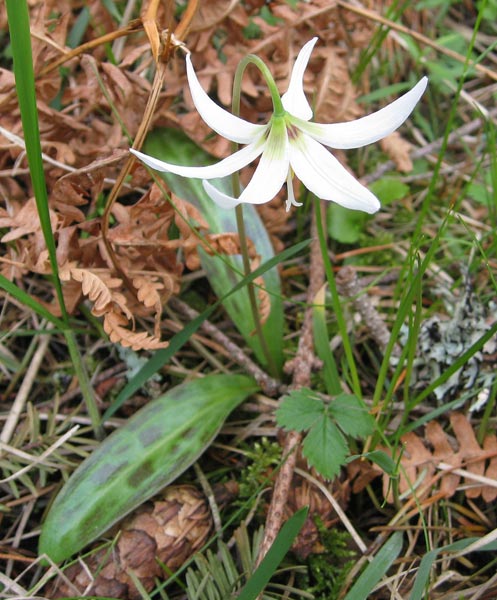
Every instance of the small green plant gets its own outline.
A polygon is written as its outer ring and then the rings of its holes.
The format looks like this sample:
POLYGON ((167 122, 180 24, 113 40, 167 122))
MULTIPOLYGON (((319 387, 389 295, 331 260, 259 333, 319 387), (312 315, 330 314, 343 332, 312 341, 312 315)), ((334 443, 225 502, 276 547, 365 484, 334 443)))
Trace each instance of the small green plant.
POLYGON ((249 498, 259 493, 262 485, 266 485, 269 473, 275 469, 281 460, 281 447, 277 442, 271 441, 266 438, 262 438, 260 442, 256 442, 248 453, 251 462, 247 466, 242 472, 240 480, 240 490, 239 495, 241 499, 249 498))
POLYGON ((374 431, 374 421, 363 403, 356 396, 348 394, 341 394, 337 396, 330 402, 326 402, 319 394, 308 388, 302 388, 288 394, 282 401, 280 408, 275 412, 278 425, 288 430, 304 431, 308 432, 304 439, 302 450, 310 465, 316 468, 319 473, 325 477, 331 479, 336 476, 350 453, 348 444, 345 436, 350 436, 356 438, 365 438, 374 431))
POLYGON ((328 600, 332 598, 337 598, 345 582, 346 576, 356 561, 356 552, 350 549, 349 544, 350 535, 346 532, 335 529, 328 529, 317 517, 316 522, 320 536, 320 540, 326 550, 320 554, 312 554, 308 560, 308 572, 299 583, 302 588, 307 590, 314 595, 315 600, 328 600))

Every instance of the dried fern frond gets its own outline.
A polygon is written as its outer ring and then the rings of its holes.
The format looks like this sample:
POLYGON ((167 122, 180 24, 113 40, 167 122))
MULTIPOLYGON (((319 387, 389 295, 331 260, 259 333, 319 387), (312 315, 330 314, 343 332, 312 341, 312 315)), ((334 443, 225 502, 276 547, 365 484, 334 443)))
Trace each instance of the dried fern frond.
POLYGON ((109 336, 110 340, 115 343, 119 343, 124 347, 129 347, 133 350, 154 350, 167 347, 168 342, 161 342, 158 338, 151 336, 146 332, 137 332, 127 329, 129 321, 124 314, 113 311, 108 311, 104 316, 104 321, 103 326, 105 331, 109 336))
MULTIPOLYGON (((482 445, 478 443, 472 426, 466 415, 455 411, 449 416, 454 438, 450 437, 437 421, 430 421, 425 427, 424 437, 410 431, 401 437, 403 452, 399 462, 399 475, 398 488, 399 494, 415 494, 418 499, 428 498, 436 494, 449 499, 458 491, 463 491, 468 499, 482 498, 486 502, 493 502, 497 497, 497 436, 493 434, 487 435, 482 445)), ((365 487, 373 478, 383 475, 383 491, 385 499, 391 504, 394 500, 390 477, 378 468, 363 461, 354 461, 349 467, 349 474, 354 481, 352 489, 355 494, 365 487)), ((389 449, 382 448, 389 455, 389 449)))

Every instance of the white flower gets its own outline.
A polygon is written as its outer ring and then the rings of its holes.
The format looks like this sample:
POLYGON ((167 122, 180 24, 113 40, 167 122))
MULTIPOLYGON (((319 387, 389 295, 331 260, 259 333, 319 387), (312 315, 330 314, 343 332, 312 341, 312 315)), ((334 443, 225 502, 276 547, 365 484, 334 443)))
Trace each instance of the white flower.
POLYGON ((324 146, 339 149, 357 148, 377 141, 396 130, 409 116, 427 86, 427 78, 423 77, 410 91, 377 112, 351 122, 331 124, 311 123, 312 111, 303 91, 303 76, 317 37, 305 44, 298 56, 292 71, 289 86, 268 123, 264 125, 251 123, 233 115, 216 104, 201 87, 193 68, 190 56, 186 57, 188 82, 194 103, 203 120, 219 134, 232 141, 247 145, 242 149, 213 165, 200 167, 193 167, 170 164, 134 150, 130 151, 151 168, 187 177, 202 178, 205 190, 216 203, 225 208, 231 208, 242 202, 257 204, 268 202, 275 196, 286 181, 288 190, 287 210, 293 205, 298 205, 293 194, 292 180, 294 173, 306 187, 320 199, 333 201, 348 208, 374 213, 380 208, 378 199, 352 176, 324 146), (251 180, 238 199, 221 192, 206 180, 226 176, 246 166, 260 156, 260 160, 251 180))

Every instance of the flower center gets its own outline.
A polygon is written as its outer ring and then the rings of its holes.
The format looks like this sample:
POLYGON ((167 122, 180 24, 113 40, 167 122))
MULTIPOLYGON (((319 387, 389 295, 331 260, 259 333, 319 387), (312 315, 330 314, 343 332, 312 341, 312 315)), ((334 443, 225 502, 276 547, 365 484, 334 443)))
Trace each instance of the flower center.
POLYGON ((287 133, 290 140, 296 140, 299 136, 300 132, 299 130, 293 123, 286 120, 286 123, 287 133))

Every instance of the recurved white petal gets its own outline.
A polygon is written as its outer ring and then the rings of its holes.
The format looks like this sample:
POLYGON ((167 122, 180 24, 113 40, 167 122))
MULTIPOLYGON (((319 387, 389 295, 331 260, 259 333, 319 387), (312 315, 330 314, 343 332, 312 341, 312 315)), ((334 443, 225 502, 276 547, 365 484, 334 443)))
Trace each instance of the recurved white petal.
POLYGON ((165 162, 133 149, 129 151, 151 168, 164 172, 170 172, 181 176, 197 178, 208 179, 227 176, 249 164, 262 153, 264 146, 264 140, 262 136, 261 138, 215 164, 207 166, 195 167, 177 165, 165 162))
POLYGON ((215 103, 202 88, 195 73, 189 53, 186 58, 188 82, 193 101, 199 113, 204 121, 215 131, 222 136, 232 141, 245 144, 252 142, 264 129, 267 125, 260 125, 251 123, 236 116, 227 111, 215 103))
POLYGON ((343 149, 357 148, 378 141, 394 131, 406 120, 416 105, 425 90, 428 81, 427 77, 423 77, 411 90, 390 104, 376 112, 356 120, 344 123, 328 124, 310 123, 304 120, 295 119, 295 125, 318 141, 332 148, 343 149))
POLYGON ((308 189, 321 199, 333 201, 347 208, 364 211, 371 214, 377 211, 380 207, 379 199, 355 179, 326 148, 305 134, 301 134, 290 141, 290 163, 296 175, 308 189))
POLYGON ((205 191, 208 195, 216 204, 222 208, 226 209, 230 209, 235 207, 240 204, 240 200, 226 194, 220 191, 207 180, 203 180, 202 183, 205 191))
POLYGON ((282 102, 285 109, 292 115, 306 121, 310 120, 314 114, 306 98, 303 87, 303 76, 313 49, 318 38, 316 37, 305 44, 298 55, 292 70, 290 81, 287 92, 282 97, 282 102))

